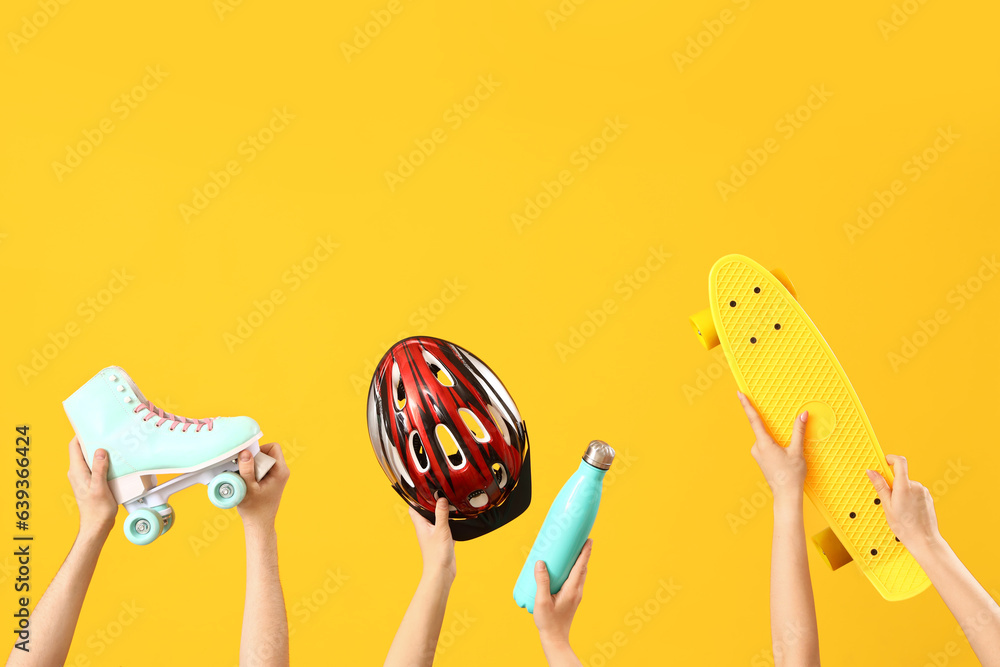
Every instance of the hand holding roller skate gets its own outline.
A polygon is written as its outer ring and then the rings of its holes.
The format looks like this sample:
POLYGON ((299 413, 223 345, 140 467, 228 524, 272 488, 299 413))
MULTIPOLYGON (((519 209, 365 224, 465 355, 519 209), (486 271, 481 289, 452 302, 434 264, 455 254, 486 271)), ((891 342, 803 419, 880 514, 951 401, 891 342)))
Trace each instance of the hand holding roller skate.
POLYGON ((64 402, 65 411, 72 424, 88 466, 92 467, 94 452, 99 448, 106 450, 110 462, 108 482, 116 502, 125 506, 129 513, 124 526, 126 537, 135 544, 147 545, 174 526, 174 510, 167 502, 171 494, 198 483, 206 484, 211 503, 220 508, 236 507, 246 495, 246 483, 239 475, 239 455, 246 449, 253 458, 256 478, 260 480, 274 464, 274 459, 259 450, 261 432, 256 422, 247 417, 186 418, 169 413, 149 402, 122 368, 112 366, 102 370, 64 402), (170 481, 157 485, 156 474, 177 474, 170 481))

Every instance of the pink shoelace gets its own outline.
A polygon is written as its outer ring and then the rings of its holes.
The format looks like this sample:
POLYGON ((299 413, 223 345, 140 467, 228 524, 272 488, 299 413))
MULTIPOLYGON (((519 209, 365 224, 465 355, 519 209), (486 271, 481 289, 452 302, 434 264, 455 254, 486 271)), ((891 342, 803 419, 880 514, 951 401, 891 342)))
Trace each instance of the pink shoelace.
POLYGON ((174 430, 179 424, 183 424, 182 432, 186 432, 192 425, 196 426, 195 432, 199 432, 201 428, 207 425, 209 432, 213 427, 213 418, 197 419, 192 419, 172 414, 165 411, 151 404, 140 403, 134 410, 134 413, 138 413, 144 409, 149 412, 142 420, 147 421, 156 416, 160 417, 155 426, 158 427, 167 421, 171 421, 170 430, 174 430))

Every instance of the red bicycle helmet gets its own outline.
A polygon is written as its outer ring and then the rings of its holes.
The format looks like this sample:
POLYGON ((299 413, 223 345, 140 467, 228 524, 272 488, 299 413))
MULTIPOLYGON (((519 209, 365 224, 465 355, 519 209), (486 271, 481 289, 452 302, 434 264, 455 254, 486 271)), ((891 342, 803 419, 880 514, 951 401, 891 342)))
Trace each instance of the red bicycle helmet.
POLYGON ((433 522, 437 495, 443 495, 450 503, 450 521, 455 539, 470 539, 499 527, 523 512, 530 502, 530 468, 526 427, 512 399, 498 377, 475 355, 452 343, 432 337, 409 337, 393 345, 378 364, 369 390, 367 412, 370 438, 379 463, 395 489, 411 507, 433 522))

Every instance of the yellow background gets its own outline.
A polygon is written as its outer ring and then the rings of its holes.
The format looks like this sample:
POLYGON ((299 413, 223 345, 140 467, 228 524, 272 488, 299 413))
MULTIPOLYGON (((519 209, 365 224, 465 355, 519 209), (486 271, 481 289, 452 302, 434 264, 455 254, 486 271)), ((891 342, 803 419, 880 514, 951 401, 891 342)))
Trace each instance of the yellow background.
MULTIPOLYGON (((571 639, 585 664, 770 664, 767 612, 770 512, 729 371, 698 345, 686 317, 707 305, 707 274, 717 257, 735 251, 789 272, 803 304, 842 361, 887 452, 907 454, 913 477, 935 487, 942 531, 987 589, 996 590, 995 490, 1000 280, 988 281, 960 310, 948 294, 997 252, 998 55, 995 2, 911 2, 907 22, 883 36, 893 2, 585 2, 554 24, 557 0, 474 6, 470 3, 402 0, 390 22, 348 61, 343 49, 387 3, 243 2, 224 12, 210 0, 155 6, 132 2, 69 2, 15 50, 10 37, 42 10, 35 0, 16 0, 4 6, 0 269, 6 298, 2 402, 10 468, 15 424, 31 424, 35 590, 51 579, 74 538, 77 518, 64 473, 70 429, 60 402, 103 366, 122 364, 150 398, 176 413, 196 417, 247 413, 290 451, 292 475, 279 515, 280 556, 295 664, 380 664, 417 581, 421 565, 412 529, 369 449, 363 396, 375 362, 400 335, 431 334, 457 342, 484 358, 508 386, 528 424, 533 451, 535 501, 526 514, 495 534, 457 546, 458 570, 442 637, 441 665, 542 664, 532 620, 510 600, 514 580, 550 502, 591 438, 604 438, 620 452, 594 531, 595 553, 571 639), (780 147, 724 202, 716 183, 770 138, 780 147), (180 208, 232 159, 241 170, 200 214, 185 221, 180 208), (844 228, 898 178, 907 189, 862 235, 850 239, 844 228), (439 127, 446 138, 394 192, 384 176, 439 127), (105 118, 115 129, 61 181, 52 167, 105 118), (908 363, 894 368, 889 357, 940 308, 949 318, 908 363), (903 168, 949 126, 959 137, 914 183, 903 168), (511 221, 565 169, 573 180, 526 228, 511 221), (251 162, 238 147, 268 124, 276 107, 295 116, 251 162), (833 94, 788 138, 775 125, 806 102, 814 85, 833 94), (572 355, 556 350, 609 298, 615 310, 572 355), (167 74, 124 119, 111 106, 158 66, 167 74), (225 340, 276 289, 285 300, 239 345, 225 340), (651 246, 671 255, 629 298, 615 285, 646 262, 651 246), (608 119, 628 125, 583 172, 577 151, 599 136, 608 119), (480 76, 500 83, 457 128, 444 114, 476 91, 480 76), (315 251, 320 237, 340 246, 299 285, 283 278, 315 251), (674 59, 725 10, 731 21, 683 68, 674 59), (72 322, 80 330, 25 380, 21 371, 72 322), (116 269, 132 278, 98 313, 80 305, 102 297, 116 269), (628 640, 609 660, 599 650, 618 631, 628 640), (669 603, 653 603, 662 581, 682 587, 669 603), (460 283, 458 296, 443 304, 446 280, 460 283), (656 610, 638 625, 634 607, 656 610)), ((244 550, 236 512, 217 510, 195 489, 175 496, 177 528, 148 548, 127 544, 118 523, 104 550, 69 657, 84 664, 236 664, 243 598, 244 550), (122 603, 142 609, 121 629, 122 603)), ((885 603, 853 566, 832 574, 810 553, 824 662, 920 666, 958 640, 950 665, 977 664, 934 590, 900 603, 885 603)), ((14 605, 9 556, 0 575, 3 618, 14 605)), ((823 526, 809 506, 807 533, 823 526)))

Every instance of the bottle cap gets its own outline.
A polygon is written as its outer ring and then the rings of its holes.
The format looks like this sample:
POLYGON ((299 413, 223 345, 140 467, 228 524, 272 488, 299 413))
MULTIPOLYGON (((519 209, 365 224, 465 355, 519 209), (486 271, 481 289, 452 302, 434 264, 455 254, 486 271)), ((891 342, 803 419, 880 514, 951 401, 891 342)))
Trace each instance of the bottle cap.
POLYGON ((609 469, 615 456, 615 451, 611 446, 604 442, 599 440, 592 440, 583 456, 583 460, 590 465, 602 470, 609 469))

